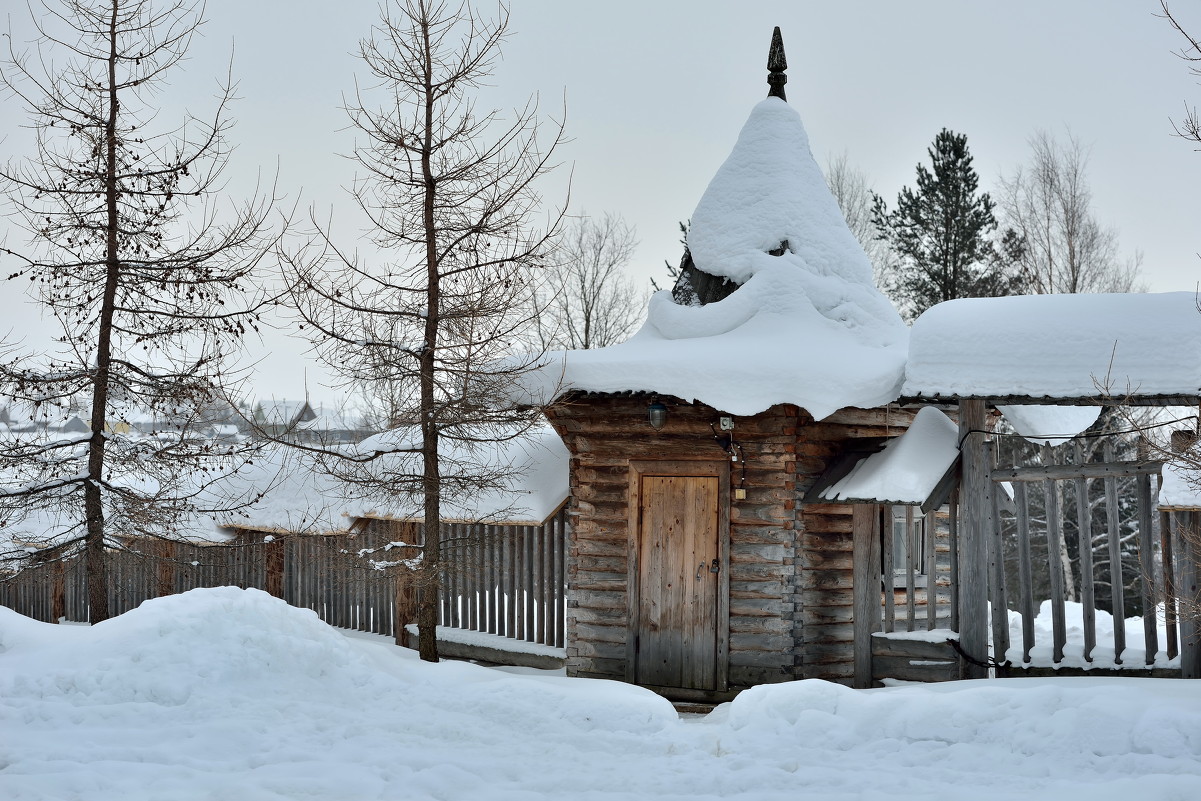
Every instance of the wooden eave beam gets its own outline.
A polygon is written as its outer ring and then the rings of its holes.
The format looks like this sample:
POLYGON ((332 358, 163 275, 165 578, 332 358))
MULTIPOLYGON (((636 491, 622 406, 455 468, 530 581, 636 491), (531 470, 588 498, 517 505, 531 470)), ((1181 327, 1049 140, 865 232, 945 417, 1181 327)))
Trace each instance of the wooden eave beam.
POLYGON ((1161 472, 1163 463, 1158 461, 1123 461, 1123 462, 1052 465, 994 469, 991 473, 993 482, 1008 481, 1036 481, 1062 479, 1120 477, 1147 474, 1157 474, 1161 472))
POLYGON ((1039 405, 1062 406, 1094 405, 1099 406, 1195 406, 1201 403, 1201 395, 1186 394, 1174 395, 1097 395, 1066 397, 1015 395, 959 396, 933 394, 935 395, 904 396, 898 399, 898 404, 954 404, 962 400, 984 400, 990 405, 1039 405))

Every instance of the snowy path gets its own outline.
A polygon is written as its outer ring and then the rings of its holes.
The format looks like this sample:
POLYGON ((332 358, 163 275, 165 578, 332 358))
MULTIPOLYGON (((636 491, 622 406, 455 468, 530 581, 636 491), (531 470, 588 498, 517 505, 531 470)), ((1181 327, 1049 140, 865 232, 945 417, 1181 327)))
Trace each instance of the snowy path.
POLYGON ((820 681, 753 689, 704 718, 681 720, 665 700, 624 684, 493 670, 452 661, 430 666, 385 643, 343 636, 311 615, 257 592, 222 587, 152 601, 122 617, 91 628, 42 625, 0 608, 0 799, 172 800, 177 799, 608 799, 987 798, 1196 799, 1201 778, 1201 683, 1164 680, 1066 679, 975 683, 856 692, 820 681))

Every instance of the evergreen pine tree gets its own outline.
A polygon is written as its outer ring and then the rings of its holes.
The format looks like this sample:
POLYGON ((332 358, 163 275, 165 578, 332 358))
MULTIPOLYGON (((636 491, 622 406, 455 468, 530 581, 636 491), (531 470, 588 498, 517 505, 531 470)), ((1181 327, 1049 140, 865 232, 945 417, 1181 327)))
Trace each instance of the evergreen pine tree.
POLYGON ((973 167, 965 136, 943 128, 928 151, 933 169, 917 164, 917 188, 902 187, 895 210, 890 211, 882 197, 874 195, 873 222, 900 259, 894 286, 890 287, 895 299, 910 318, 940 302, 957 298, 999 296, 1013 293, 1015 283, 1003 266, 1012 260, 1010 250, 1021 245, 1010 236, 1003 237, 1002 248, 994 249, 989 236, 998 226, 993 212, 994 204, 988 193, 978 193, 979 177, 973 167))

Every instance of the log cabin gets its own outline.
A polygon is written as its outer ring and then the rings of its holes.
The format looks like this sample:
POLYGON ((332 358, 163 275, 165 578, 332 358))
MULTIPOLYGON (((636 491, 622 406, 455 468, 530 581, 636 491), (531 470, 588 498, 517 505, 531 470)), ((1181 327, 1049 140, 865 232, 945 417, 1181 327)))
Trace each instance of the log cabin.
MULTIPOLYGON (((1007 589, 1000 541, 1004 514, 1015 518, 1019 545, 1032 538, 1025 487, 1061 485, 1085 498, 1101 489, 1111 555, 1120 560, 1119 522, 1133 529, 1144 566, 1160 565, 1163 578, 1142 582, 1143 609, 1165 601, 1169 627, 1179 615, 1176 594, 1198 609, 1196 531, 1201 500, 1165 494, 1159 551, 1151 535, 1153 460, 1087 462, 1052 456, 1032 465, 997 465, 991 447, 1001 415, 1019 430, 1036 407, 1058 413, 1087 404, 1197 405, 1201 389, 1201 322, 1191 293, 956 300, 933 307, 909 329, 872 281, 871 268, 824 183, 798 116, 786 103, 783 48, 777 30, 769 58, 769 97, 753 109, 739 140, 697 205, 676 286, 652 299, 644 328, 626 344, 552 359, 532 389, 569 453, 571 527, 564 570, 557 484, 545 511, 531 518, 495 518, 488 532, 468 537, 455 527, 479 524, 479 508, 442 524, 455 541, 473 543, 465 570, 443 579, 442 623, 565 648, 568 674, 631 681, 680 699, 721 700, 755 684, 814 677, 866 687, 888 678, 929 680, 985 676, 1010 661, 1008 608, 1022 612, 1018 663, 1030 663, 1034 598, 1028 578, 1007 589), (1117 475, 1135 478, 1138 498, 1123 523, 1111 488, 1117 475), (1005 513, 1000 481, 1015 485, 1013 512, 1005 513), (559 621, 561 585, 566 584, 566 632, 559 621)), ((349 555, 352 535, 392 542, 391 525, 417 526, 418 514, 360 509, 357 523, 324 520, 348 500, 306 511, 323 492, 277 493, 282 524, 239 526, 267 555, 260 567, 234 564, 240 575, 265 573, 267 589, 326 611, 335 625, 397 624, 402 603, 373 583, 365 599, 332 603, 334 587, 302 571, 284 580, 283 544, 274 534, 320 531, 349 539, 333 550, 349 555)), ((1048 513, 1044 532, 1050 564, 1055 668, 1063 661, 1065 587, 1055 585, 1062 520, 1048 513)), ((1196 615, 1169 632, 1165 654, 1185 677, 1201 677, 1196 615)), ((1086 663, 1095 637, 1090 567, 1082 575, 1086 663)), ((1159 665, 1154 616, 1147 616, 1143 666, 1159 665)), ((1035 422, 1036 433, 1074 434, 1089 423, 1035 422)), ((183 579, 144 572, 142 584, 180 589, 183 579)), ((1030 573, 1029 550, 1019 556, 1019 572, 1030 573)), ((1111 662, 1122 663, 1123 645, 1115 642, 1111 662)), ((42 603, 57 619, 64 603, 42 603)), ((297 563, 315 564, 307 550, 297 563)), ((1119 587, 1112 608, 1123 609, 1119 587)))
POLYGON ((567 665, 569 675, 614 678, 638 683, 677 698, 719 699, 756 684, 810 677, 850 682, 854 679, 853 504, 811 497, 814 489, 848 453, 868 453, 907 429, 917 410, 895 403, 903 376, 906 329, 894 307, 873 285, 871 267, 850 231, 812 156, 799 116, 786 102, 783 46, 777 28, 769 57, 769 97, 755 107, 732 152, 695 209, 677 285, 652 299, 647 324, 628 343, 600 350, 565 354, 564 388, 545 412, 571 452, 572 534, 568 560, 567 665))
MULTIPOLYGON (((630 681, 677 699, 719 701, 755 684, 815 677, 868 688, 884 677, 937 679, 986 677, 1005 657, 1010 635, 999 539, 1002 501, 989 447, 1001 411, 1043 406, 1196 403, 1201 383, 1196 369, 1164 364, 1145 335, 1148 323, 1173 329, 1180 342, 1201 346, 1201 321, 1186 294, 1081 298, 1003 298, 943 303, 921 316, 911 331, 873 282, 871 265, 854 239, 811 153, 803 126, 785 98, 785 58, 778 28, 769 55, 768 97, 754 107, 730 155, 711 181, 694 212, 676 285, 652 297, 643 328, 620 346, 556 355, 531 390, 569 450, 572 529, 567 553, 567 674, 630 681), (920 615, 934 633, 889 639, 900 604, 911 631, 920 615), (921 415, 927 420, 913 447, 894 447, 921 415), (909 562, 903 585, 890 584, 895 560, 909 562), (1063 347, 1074 324, 1083 332, 1071 347, 1063 347), (1107 304, 1122 309, 1121 333, 1107 304)), ((1060 467, 1078 485, 1122 466, 1060 467)), ((1057 596, 1056 641, 1062 639, 1063 593, 1057 596)))

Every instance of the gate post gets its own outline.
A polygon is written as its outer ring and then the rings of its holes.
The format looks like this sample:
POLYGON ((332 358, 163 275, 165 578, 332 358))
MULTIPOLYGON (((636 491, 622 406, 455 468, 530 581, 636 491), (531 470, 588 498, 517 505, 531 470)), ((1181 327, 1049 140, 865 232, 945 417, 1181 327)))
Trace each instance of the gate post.
POLYGON ((853 594, 854 668, 853 687, 859 689, 873 687, 872 632, 881 631, 881 505, 859 503, 852 506, 853 548, 853 594))
MULTIPOLYGON (((988 589, 988 537, 992 528, 989 486, 989 466, 985 447, 986 403, 981 399, 962 399, 959 403, 958 421, 961 458, 961 484, 960 499, 964 513, 961 518, 959 553, 959 622, 960 644, 965 654, 982 662, 988 657, 988 618, 987 611, 988 589)), ((961 666, 961 678, 988 678, 988 667, 963 660, 961 666)))
POLYGON ((1201 572, 1201 545, 1198 541, 1198 526, 1201 513, 1194 511, 1174 513, 1176 531, 1178 535, 1176 561, 1179 571, 1179 579, 1177 583, 1177 596, 1180 602, 1180 651, 1181 677, 1187 679, 1201 679, 1201 622, 1198 618, 1201 613, 1201 592, 1199 572, 1201 572))

